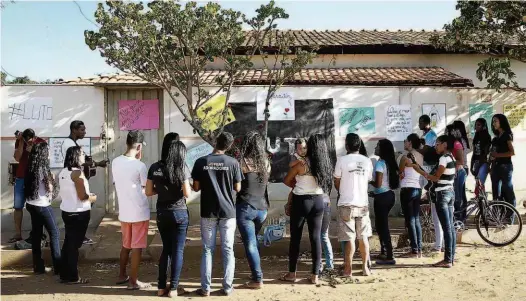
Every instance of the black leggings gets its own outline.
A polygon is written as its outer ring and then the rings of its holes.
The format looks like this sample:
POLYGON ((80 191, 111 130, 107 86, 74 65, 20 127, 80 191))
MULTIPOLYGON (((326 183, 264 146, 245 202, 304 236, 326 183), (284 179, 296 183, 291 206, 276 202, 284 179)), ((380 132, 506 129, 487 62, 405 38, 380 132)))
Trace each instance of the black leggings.
POLYGON ((381 254, 386 255, 389 260, 393 259, 393 248, 389 228, 388 220, 388 216, 390 211, 393 207, 395 203, 395 195, 393 191, 389 189, 389 191, 374 195, 374 202, 375 224, 376 230, 379 236, 381 248, 381 254))
POLYGON ((321 257, 322 253, 321 238, 321 230, 324 211, 323 195, 293 195, 290 222, 290 236, 291 234, 289 250, 289 272, 296 272, 297 264, 300 248, 300 244, 302 236, 304 223, 307 221, 312 257, 312 274, 318 275, 321 268, 321 257))

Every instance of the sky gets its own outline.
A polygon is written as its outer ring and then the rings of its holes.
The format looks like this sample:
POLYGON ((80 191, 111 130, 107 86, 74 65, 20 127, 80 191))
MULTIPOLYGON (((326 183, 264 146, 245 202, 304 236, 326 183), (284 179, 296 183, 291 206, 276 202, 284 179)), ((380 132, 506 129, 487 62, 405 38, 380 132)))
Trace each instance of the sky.
MULTIPOLYGON (((28 76, 35 80, 57 79, 61 78, 66 80, 78 77, 86 77, 117 72, 118 70, 108 66, 97 51, 91 51, 84 42, 84 30, 93 30, 97 27, 84 17, 81 11, 93 22, 98 1, 30 1, 16 0, 16 3, 9 3, 1 10, 1 52, 0 61, 2 70, 15 77, 28 76)), ((310 1, 278 1, 278 5, 286 10, 290 18, 279 23, 279 29, 332 30, 358 30, 362 29, 395 30, 401 29, 430 30, 439 29, 458 15, 455 9, 455 1, 332 1, 328 0, 310 1)), ((266 1, 243 0, 245 1, 218 1, 222 6, 239 10, 248 15, 252 15, 255 9, 266 1)))

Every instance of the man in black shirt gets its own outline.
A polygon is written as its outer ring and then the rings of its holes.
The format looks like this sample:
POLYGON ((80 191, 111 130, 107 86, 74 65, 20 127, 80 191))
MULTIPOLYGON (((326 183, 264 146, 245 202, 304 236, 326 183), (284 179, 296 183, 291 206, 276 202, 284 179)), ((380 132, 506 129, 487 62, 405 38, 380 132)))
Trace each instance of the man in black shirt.
POLYGON ((234 140, 232 134, 224 132, 217 139, 215 148, 212 154, 198 159, 194 165, 192 173, 194 191, 201 191, 200 209, 201 213, 201 233, 203 245, 203 250, 201 268, 201 289, 197 292, 203 296, 209 296, 210 292, 212 265, 212 258, 215 247, 217 227, 219 228, 224 266, 223 288, 221 292, 225 295, 230 295, 234 276, 235 262, 233 246, 235 238, 236 223, 235 196, 234 190, 238 193, 241 189, 241 182, 243 178, 239 163, 233 158, 224 154, 230 148, 234 140))

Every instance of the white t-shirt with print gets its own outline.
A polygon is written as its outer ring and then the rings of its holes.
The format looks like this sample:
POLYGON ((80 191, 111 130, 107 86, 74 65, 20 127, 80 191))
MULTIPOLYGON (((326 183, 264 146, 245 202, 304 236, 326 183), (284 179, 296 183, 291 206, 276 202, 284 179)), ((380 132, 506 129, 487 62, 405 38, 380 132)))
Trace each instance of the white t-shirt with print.
POLYGON ((360 154, 349 154, 338 158, 335 169, 334 176, 336 178, 340 178, 340 187, 339 192, 340 196, 337 206, 351 206, 364 207, 369 205, 368 194, 368 184, 372 177, 373 166, 370 159, 360 154))
POLYGON ((150 210, 148 200, 143 191, 143 187, 146 185, 147 177, 147 169, 145 164, 136 158, 122 155, 112 160, 112 173, 119 206, 119 220, 123 222, 136 222, 145 221, 150 219, 150 210))

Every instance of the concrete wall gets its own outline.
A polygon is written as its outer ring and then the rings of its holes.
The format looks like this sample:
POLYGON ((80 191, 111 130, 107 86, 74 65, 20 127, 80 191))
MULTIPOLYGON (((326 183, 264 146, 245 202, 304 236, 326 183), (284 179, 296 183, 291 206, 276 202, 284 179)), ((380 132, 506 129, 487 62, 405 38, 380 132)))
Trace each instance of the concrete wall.
MULTIPOLYGON (((383 110, 387 106, 397 104, 406 104, 411 105, 414 132, 421 134, 418 128, 417 120, 422 114, 422 103, 446 103, 447 124, 460 119, 470 128, 468 109, 469 105, 491 99, 494 109, 494 113, 502 113, 504 104, 521 104, 526 106, 526 94, 508 90, 498 93, 492 90, 478 89, 424 88, 416 87, 393 87, 379 88, 373 87, 317 86, 310 86, 306 87, 284 87, 282 91, 293 92, 295 99, 321 99, 332 98, 334 102, 336 148, 338 156, 345 154, 344 137, 339 135, 338 108, 371 106, 375 108, 376 133, 364 137, 369 154, 373 154, 377 141, 385 136, 385 123, 383 110)), ((205 142, 191 131, 193 130, 188 123, 182 121, 181 114, 165 91, 165 131, 173 131, 180 134, 188 148, 205 142)), ((513 159, 515 165, 514 178, 515 190, 526 190, 526 181, 520 181, 519 179, 526 177, 526 169, 520 167, 526 167, 519 159, 526 156, 526 132, 523 127, 519 126, 514 129, 515 137, 515 149, 516 155, 513 159)), ((284 184, 269 184, 269 196, 274 203, 270 215, 282 213, 283 203, 287 197, 289 190, 284 184)), ((260 91, 264 91, 264 87, 235 87, 232 91, 230 102, 240 102, 255 101, 255 95, 260 91)), ((189 201, 195 205, 191 207, 194 217, 199 215, 197 203, 199 199, 199 194, 195 192, 189 201)), ((403 151, 402 141, 393 142, 397 151, 403 151)), ((468 189, 473 189, 474 181, 470 175, 467 184, 468 189)), ((398 211, 396 207, 392 212, 397 215, 398 211)), ((468 154, 469 161, 472 154, 468 154)))
MULTIPOLYGON (((1 196, 0 205, 2 220, 1 226, 3 231, 13 229, 12 215, 13 197, 13 187, 8 184, 8 162, 14 162, 13 156, 15 139, 13 133, 17 130, 22 130, 26 128, 19 128, 15 122, 9 120, 8 101, 14 98, 24 99, 34 97, 40 97, 51 98, 53 103, 52 126, 43 128, 33 128, 38 136, 46 139, 50 137, 67 137, 69 133, 69 123, 74 120, 84 120, 87 130, 87 137, 92 137, 92 154, 95 160, 101 160, 104 156, 105 150, 99 139, 104 122, 104 89, 91 86, 37 85, 23 85, 19 86, 4 86, 0 88, 1 94, 1 158, 0 162, 1 180, 0 184, 1 190, 1 196)), ((98 200, 92 213, 91 225, 97 225, 103 217, 105 205, 105 186, 106 176, 104 171, 99 169, 96 177, 90 179, 90 190, 98 195, 98 200)), ((30 230, 29 215, 26 211, 24 218, 23 229, 30 230)), ((59 199, 52 204, 56 209, 55 215, 60 221, 59 199)), ((53 172, 58 173, 61 169, 53 169, 53 172)))

